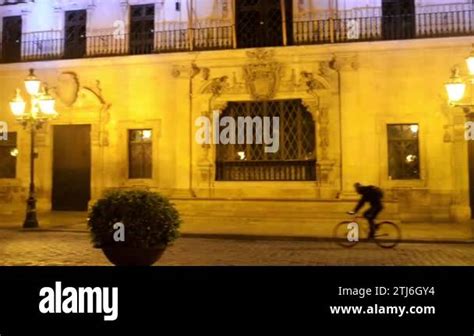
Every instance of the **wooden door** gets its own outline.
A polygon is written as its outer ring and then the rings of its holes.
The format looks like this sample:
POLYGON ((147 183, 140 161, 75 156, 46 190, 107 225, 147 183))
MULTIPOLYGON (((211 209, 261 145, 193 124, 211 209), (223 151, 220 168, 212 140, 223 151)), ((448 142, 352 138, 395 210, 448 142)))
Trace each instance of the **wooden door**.
POLYGON ((67 126, 54 126, 53 172, 53 187, 52 198, 53 210, 58 211, 87 211, 91 193, 91 152, 90 125, 69 125, 67 126))

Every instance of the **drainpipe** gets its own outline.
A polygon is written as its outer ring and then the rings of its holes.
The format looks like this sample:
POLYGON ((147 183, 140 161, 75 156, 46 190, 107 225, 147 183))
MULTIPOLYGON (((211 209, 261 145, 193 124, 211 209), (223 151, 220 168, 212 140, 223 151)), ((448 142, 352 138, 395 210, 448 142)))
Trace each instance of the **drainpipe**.
POLYGON ((193 18, 194 12, 194 7, 193 0, 188 0, 187 4, 188 18, 188 40, 190 51, 193 51, 194 47, 194 16, 193 18))
POLYGON ((237 40, 236 21, 236 0, 232 0, 231 3, 232 9, 231 7, 232 17, 232 44, 234 49, 238 48, 237 47, 237 40))
POLYGON ((193 83, 194 79, 200 72, 200 68, 193 62, 191 65, 191 73, 189 79, 189 123, 188 121, 189 127, 189 156, 190 160, 189 167, 189 190, 192 197, 196 198, 197 196, 193 188, 193 150, 194 140, 193 131, 194 127, 193 116, 193 103, 194 87, 193 83))
POLYGON ((341 93, 342 91, 342 87, 341 72, 336 65, 336 58, 334 57, 335 58, 331 61, 332 63, 331 67, 337 72, 338 88, 338 102, 340 126, 340 132, 339 136, 340 140, 340 155, 339 153, 340 159, 340 190, 338 198, 340 198, 342 194, 344 189, 343 176, 343 136, 342 131, 343 133, 342 124, 342 110, 343 106, 341 93))
POLYGON ((287 11, 286 7, 285 0, 280 0, 280 5, 282 17, 282 23, 283 41, 283 45, 286 46, 287 46, 288 42, 287 25, 287 19, 286 11, 287 11))

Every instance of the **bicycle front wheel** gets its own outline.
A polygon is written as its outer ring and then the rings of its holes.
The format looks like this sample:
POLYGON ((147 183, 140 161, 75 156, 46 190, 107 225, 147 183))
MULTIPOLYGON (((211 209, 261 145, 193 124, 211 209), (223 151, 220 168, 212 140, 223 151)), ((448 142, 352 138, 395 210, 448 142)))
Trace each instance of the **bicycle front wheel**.
POLYGON ((401 235, 401 231, 399 227, 395 223, 391 222, 383 222, 378 225, 377 231, 375 237, 375 241, 380 247, 389 249, 397 246, 400 242, 402 238, 401 235))
POLYGON ((358 240, 358 236, 356 237, 357 239, 352 239, 355 238, 351 236, 351 230, 354 230, 354 225, 357 225, 357 230, 358 228, 358 224, 352 221, 345 221, 340 223, 335 227, 334 231, 333 236, 337 244, 343 247, 348 248, 354 247, 359 242, 358 240))

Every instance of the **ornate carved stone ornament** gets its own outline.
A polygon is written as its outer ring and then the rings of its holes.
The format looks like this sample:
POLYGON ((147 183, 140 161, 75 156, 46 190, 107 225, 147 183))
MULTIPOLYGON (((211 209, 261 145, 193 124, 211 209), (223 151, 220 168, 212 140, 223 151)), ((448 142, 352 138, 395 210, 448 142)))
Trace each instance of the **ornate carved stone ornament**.
POLYGON ((209 83, 206 83, 201 92, 205 94, 212 94, 213 97, 217 97, 222 95, 226 89, 230 87, 230 85, 228 82, 228 77, 226 76, 221 76, 223 77, 214 78, 209 81, 209 83))
POLYGON ((58 80, 58 84, 55 90, 56 93, 61 102, 68 107, 71 107, 76 101, 78 96, 79 88, 79 82, 78 78, 76 74, 71 72, 64 72, 59 76, 58 80))
MULTIPOLYGON (((211 69, 207 68, 201 69, 202 79, 199 90, 200 94, 211 94, 211 100, 215 102, 217 98, 228 99, 232 97, 222 97, 220 96, 242 95, 249 94, 253 100, 261 101, 274 99, 277 94, 287 94, 304 93, 317 98, 333 90, 336 72, 331 67, 331 61, 325 60, 316 61, 309 65, 312 71, 306 70, 298 72, 295 67, 289 71, 284 71, 283 64, 276 62, 273 57, 274 51, 270 50, 258 49, 247 53, 251 60, 248 64, 242 66, 242 76, 239 76, 237 72, 233 69, 232 73, 224 73, 217 77, 211 76, 211 69)), ((189 78, 189 67, 183 67, 175 66, 172 71, 174 78, 189 78)))
POLYGON ((333 59, 330 64, 331 68, 337 71, 354 71, 359 69, 360 65, 358 56, 355 54, 341 54, 339 55, 335 55, 333 59))
POLYGON ((248 65, 244 66, 244 78, 247 87, 251 95, 254 100, 269 100, 275 97, 278 90, 282 74, 282 65, 273 59, 274 55, 273 50, 258 49, 255 51, 249 51, 247 54, 252 61, 248 65))
POLYGON ((173 65, 171 70, 171 74, 173 78, 180 79, 193 79, 201 73, 205 81, 209 79, 210 70, 209 69, 204 67, 199 67, 197 64, 193 63, 190 65, 173 65))
POLYGON ((330 85, 328 81, 322 76, 317 74, 311 73, 313 72, 302 71, 300 74, 300 85, 305 86, 306 90, 310 95, 317 96, 319 91, 325 90, 329 90, 330 89, 330 85))
POLYGON ((59 75, 57 86, 50 90, 51 95, 56 98, 59 104, 69 108, 76 107, 81 108, 85 108, 99 106, 103 107, 107 105, 103 98, 99 80, 95 82, 95 87, 91 87, 81 86, 79 79, 76 73, 70 72, 64 72, 59 75))

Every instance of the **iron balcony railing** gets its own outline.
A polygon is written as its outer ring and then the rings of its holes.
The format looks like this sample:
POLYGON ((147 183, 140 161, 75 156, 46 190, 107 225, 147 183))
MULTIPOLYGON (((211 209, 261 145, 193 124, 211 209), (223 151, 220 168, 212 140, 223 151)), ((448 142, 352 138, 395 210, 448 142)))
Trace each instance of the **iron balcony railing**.
POLYGON ((183 29, 136 34, 107 34, 84 36, 72 41, 66 39, 63 32, 59 31, 36 32, 22 34, 21 38, 13 42, 0 44, 0 60, 4 62, 50 60, 68 58, 100 57, 173 52, 228 49, 233 49, 233 35, 231 26, 218 27, 202 28, 190 30, 183 29))
POLYGON ((292 160, 290 161, 235 161, 217 162, 216 167, 216 180, 219 181, 316 181, 316 160, 292 160))
POLYGON ((465 11, 456 11, 418 14, 414 15, 383 16, 375 17, 341 18, 295 22, 295 34, 294 38, 295 44, 343 43, 348 42, 426 38, 461 36, 474 34, 474 10, 467 10, 465 11))
MULTIPOLYGON (((7 63, 25 61, 48 60, 68 58, 100 57, 173 52, 227 49, 238 48, 235 26, 229 25, 190 29, 183 29, 179 28, 166 30, 161 30, 143 34, 120 34, 94 33, 71 40, 66 39, 63 31, 54 31, 27 33, 16 39, 4 40, 0 47, 0 62, 7 63)), ((293 36, 287 40, 296 45, 335 43, 443 37, 470 35, 474 35, 474 10, 458 10, 453 11, 421 13, 414 15, 382 16, 316 19, 303 21, 294 21, 293 26, 293 36)))

